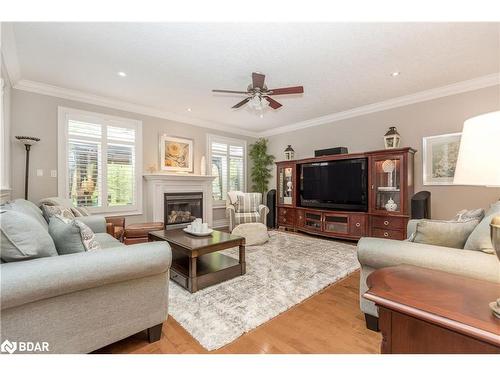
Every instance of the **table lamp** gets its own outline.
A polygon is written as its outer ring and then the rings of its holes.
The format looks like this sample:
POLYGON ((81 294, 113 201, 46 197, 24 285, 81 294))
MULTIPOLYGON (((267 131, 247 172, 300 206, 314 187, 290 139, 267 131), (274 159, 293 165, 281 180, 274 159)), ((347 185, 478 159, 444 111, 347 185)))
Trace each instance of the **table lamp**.
MULTIPOLYGON (((464 123, 454 180, 454 184, 465 185, 471 185, 495 187, 500 187, 500 111, 480 115, 469 119, 464 122, 464 123)), ((491 239, 498 258, 500 261, 500 216, 494 217, 490 225, 491 231, 491 239)), ((493 314, 500 319, 500 298, 490 304, 493 314)))

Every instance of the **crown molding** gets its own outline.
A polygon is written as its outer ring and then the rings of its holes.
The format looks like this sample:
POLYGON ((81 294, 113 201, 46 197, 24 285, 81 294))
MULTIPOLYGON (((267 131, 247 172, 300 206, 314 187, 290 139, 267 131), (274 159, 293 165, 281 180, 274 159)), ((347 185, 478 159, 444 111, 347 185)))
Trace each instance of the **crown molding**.
POLYGON ((21 79, 21 74, 17 51, 13 26, 13 24, 11 23, 2 22, 0 28, 1 26, 1 30, 2 42, 0 43, 2 46, 1 51, 2 59, 4 63, 10 83, 12 86, 16 83, 21 79))
POLYGON ((331 123, 351 118, 417 103, 457 94, 493 86, 500 85, 500 72, 492 74, 431 89, 404 96, 393 98, 388 100, 359 107, 307 120, 265 131, 258 134, 262 137, 267 137, 317 126, 331 123))
POLYGON ((13 87, 18 90, 26 91, 44 95, 58 97, 64 99, 76 101, 138 114, 165 119, 173 121, 216 130, 232 134, 236 134, 256 138, 260 135, 254 132, 236 128, 229 125, 224 125, 204 120, 189 117, 165 111, 152 107, 127 102, 102 96, 87 93, 80 91, 29 80, 21 79, 13 87))
POLYGON ((254 132, 236 128, 230 125, 224 125, 204 120, 184 116, 154 108, 96 95, 39 82, 21 79, 12 85, 15 89, 72 100, 115 109, 169 120, 201 127, 254 138, 271 136, 327 124, 368 114, 444 97, 493 86, 500 85, 500 72, 480 77, 403 96, 323 116, 260 132, 254 132))

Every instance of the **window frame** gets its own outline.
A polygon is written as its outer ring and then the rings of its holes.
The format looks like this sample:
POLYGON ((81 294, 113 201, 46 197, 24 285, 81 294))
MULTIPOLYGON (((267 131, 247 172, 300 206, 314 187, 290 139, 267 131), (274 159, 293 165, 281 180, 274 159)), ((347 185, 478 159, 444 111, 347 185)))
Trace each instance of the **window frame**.
MULTIPOLYGON (((243 191, 246 192, 247 190, 247 165, 248 161, 247 146, 247 141, 243 139, 226 137, 213 134, 207 134, 207 154, 206 167, 207 171, 211 174, 212 159, 212 144, 213 142, 226 144, 230 146, 236 146, 243 147, 243 191)), ((217 200, 213 199, 213 194, 212 197, 213 207, 225 207, 226 203, 226 199, 217 200)), ((229 180, 230 176, 228 170, 227 176, 228 180, 226 182, 228 187, 230 185, 229 180)), ((229 152, 227 158, 227 165, 229 168, 229 152)))
MULTIPOLYGON (((99 214, 105 214, 109 216, 117 216, 142 215, 142 176, 143 172, 142 153, 142 121, 94 112, 58 106, 58 196, 68 198, 69 179, 68 172, 68 150, 69 146, 68 127, 68 122, 70 118, 83 121, 87 121, 101 125, 107 130, 107 126, 115 126, 133 129, 136 131, 136 138, 134 143, 135 151, 135 163, 134 167, 135 181, 134 204, 125 206, 109 206, 105 194, 107 191, 107 163, 103 162, 101 179, 103 188, 101 201, 103 205, 100 207, 85 207, 89 212, 99 214)), ((105 155, 107 154, 107 131, 102 131, 103 135, 100 139, 101 145, 101 155, 103 161, 108 160, 105 155)))

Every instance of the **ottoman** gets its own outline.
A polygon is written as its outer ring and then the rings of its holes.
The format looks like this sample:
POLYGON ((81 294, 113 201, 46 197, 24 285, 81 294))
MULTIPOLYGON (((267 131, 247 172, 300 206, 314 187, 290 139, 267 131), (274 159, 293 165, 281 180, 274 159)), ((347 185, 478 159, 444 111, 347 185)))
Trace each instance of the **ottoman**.
POLYGON ((261 223, 244 223, 236 226, 231 233, 238 236, 245 238, 245 246, 260 245, 266 243, 269 239, 268 231, 267 230, 267 226, 261 223))
POLYGON ((139 243, 148 242, 148 232, 154 231, 163 230, 164 226, 163 222, 150 222, 148 223, 139 223, 131 224, 125 227, 124 236, 124 243, 127 245, 135 244, 139 243))

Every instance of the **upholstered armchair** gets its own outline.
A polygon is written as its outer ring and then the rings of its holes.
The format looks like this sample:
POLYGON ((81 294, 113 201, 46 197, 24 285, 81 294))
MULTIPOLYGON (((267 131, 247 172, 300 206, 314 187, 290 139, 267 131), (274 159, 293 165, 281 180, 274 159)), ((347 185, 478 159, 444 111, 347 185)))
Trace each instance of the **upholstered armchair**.
POLYGON ((267 215, 269 212, 269 208, 262 204, 262 193, 245 193, 238 191, 230 191, 226 201, 226 215, 229 219, 229 230, 231 231, 238 225, 244 223, 249 223, 258 222, 266 225, 267 221, 267 215))
MULTIPOLYGON (((75 216, 90 216, 91 214, 83 207, 77 207, 73 206, 71 199, 62 198, 58 197, 51 197, 42 199, 38 203, 39 208, 44 204, 50 206, 61 206, 65 207, 70 208, 75 216)), ((124 231, 125 225, 125 217, 105 217, 106 225, 106 232, 117 239, 121 242, 123 242, 124 231)))

